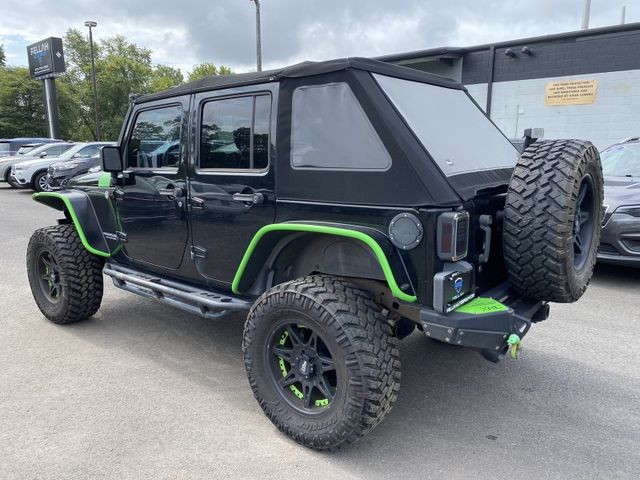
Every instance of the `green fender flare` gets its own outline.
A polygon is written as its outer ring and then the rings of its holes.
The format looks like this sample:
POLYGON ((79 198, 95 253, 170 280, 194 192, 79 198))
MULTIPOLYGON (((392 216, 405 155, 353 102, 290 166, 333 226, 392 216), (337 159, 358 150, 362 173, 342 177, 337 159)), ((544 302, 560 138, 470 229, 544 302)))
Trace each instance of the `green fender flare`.
POLYGON ((379 263, 390 289, 394 297, 400 300, 408 302, 415 302, 417 298, 402 291, 396 281, 387 258, 383 250, 377 242, 370 236, 365 233, 349 229, 330 226, 289 223, 280 223, 268 225, 263 227, 255 234, 244 255, 234 277, 232 285, 232 291, 236 294, 240 294, 239 285, 245 270, 255 249, 263 237, 270 232, 279 231, 304 232, 333 235, 351 238, 361 241, 369 247, 377 259, 379 263))
POLYGON ((72 203, 66 195, 56 192, 39 192, 32 195, 33 199, 38 202, 62 211, 67 211, 75 227, 79 237, 84 247, 92 254, 103 257, 111 257, 111 254, 98 248, 94 248, 89 242, 85 232, 72 203), (47 200, 52 198, 61 201, 62 205, 47 200))

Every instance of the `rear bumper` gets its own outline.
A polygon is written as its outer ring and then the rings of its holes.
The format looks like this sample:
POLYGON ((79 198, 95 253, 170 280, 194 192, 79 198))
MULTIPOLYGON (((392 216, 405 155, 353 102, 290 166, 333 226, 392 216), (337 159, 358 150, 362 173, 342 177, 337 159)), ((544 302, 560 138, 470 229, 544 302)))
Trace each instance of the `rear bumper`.
POLYGON ((508 296, 508 285, 501 287, 502 294, 498 291, 487 292, 483 297, 498 299, 502 299, 501 307, 469 313, 467 309, 461 308, 445 315, 428 308, 421 308, 420 313, 420 323, 426 336, 453 345, 478 349, 483 356, 491 361, 497 362, 505 355, 509 348, 508 338, 513 334, 517 335, 521 340, 528 332, 532 323, 544 320, 548 317, 549 308, 547 303, 520 297, 508 296))

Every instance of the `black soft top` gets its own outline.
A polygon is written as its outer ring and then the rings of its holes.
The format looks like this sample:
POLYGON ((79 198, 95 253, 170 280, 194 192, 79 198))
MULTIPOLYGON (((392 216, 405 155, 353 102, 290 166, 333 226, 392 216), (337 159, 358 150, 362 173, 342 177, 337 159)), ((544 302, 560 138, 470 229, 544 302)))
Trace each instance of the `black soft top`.
POLYGON ((277 81, 284 78, 299 78, 337 72, 343 70, 356 69, 404 79, 443 87, 463 90, 465 86, 448 78, 414 69, 365 58, 352 57, 319 62, 304 62, 283 68, 259 72, 244 73, 221 76, 210 76, 160 92, 139 97, 135 100, 136 104, 155 100, 217 89, 277 81))

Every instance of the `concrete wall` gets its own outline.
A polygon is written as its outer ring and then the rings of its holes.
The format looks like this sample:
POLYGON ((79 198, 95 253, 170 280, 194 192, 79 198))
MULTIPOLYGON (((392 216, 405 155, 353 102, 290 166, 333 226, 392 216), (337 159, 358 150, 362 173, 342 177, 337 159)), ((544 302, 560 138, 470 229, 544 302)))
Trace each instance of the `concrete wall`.
POLYGON ((469 93, 480 106, 484 111, 486 106, 487 94, 487 83, 481 84, 465 85, 469 93))
MULTIPOLYGON (((497 82, 493 84, 491 118, 508 137, 521 137, 526 127, 541 127, 545 129, 545 138, 578 138, 590 140, 600 149, 627 137, 640 135, 640 70, 623 71, 509 81, 497 82), (598 83, 595 103, 585 105, 545 106, 545 86, 550 81, 566 81, 574 79, 596 79, 598 83)), ((486 84, 474 84, 467 87, 470 93, 484 109, 486 103, 486 84)))

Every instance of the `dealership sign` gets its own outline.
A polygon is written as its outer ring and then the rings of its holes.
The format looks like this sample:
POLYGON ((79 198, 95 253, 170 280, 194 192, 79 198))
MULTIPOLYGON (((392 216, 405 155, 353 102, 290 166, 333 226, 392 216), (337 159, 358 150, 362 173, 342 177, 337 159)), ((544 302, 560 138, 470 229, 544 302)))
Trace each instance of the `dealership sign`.
POLYGON ((547 83, 545 94, 545 105, 550 106, 577 105, 590 104, 595 102, 597 90, 597 80, 570 80, 572 81, 552 82, 547 83))
POLYGON ((27 47, 29 69, 31 77, 40 77, 57 73, 61 73, 65 71, 64 53, 61 38, 51 37, 35 43, 27 47))

